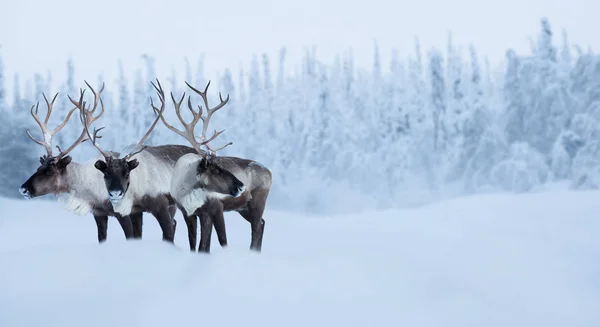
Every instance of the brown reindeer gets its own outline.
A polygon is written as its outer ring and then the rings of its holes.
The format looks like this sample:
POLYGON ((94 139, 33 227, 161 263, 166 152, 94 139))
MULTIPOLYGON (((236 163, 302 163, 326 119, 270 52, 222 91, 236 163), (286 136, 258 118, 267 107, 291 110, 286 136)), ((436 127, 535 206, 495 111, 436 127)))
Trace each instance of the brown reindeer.
MULTIPOLYGON (((92 136, 88 129, 89 124, 85 120, 87 116, 82 115, 82 122, 92 143, 104 158, 96 161, 94 167, 104 175, 104 186, 114 210, 121 215, 129 215, 142 212, 150 212, 156 217, 163 231, 163 239, 173 243, 176 223, 174 217, 177 205, 170 193, 169 187, 175 164, 183 155, 194 153, 196 149, 181 145, 171 145, 149 146, 143 144, 157 124, 164 111, 165 103, 164 93, 158 81, 158 88, 153 82, 152 85, 156 88, 161 104, 160 108, 155 107, 151 100, 151 105, 157 115, 157 117, 146 133, 129 154, 121 158, 113 152, 107 152, 101 149, 96 141, 97 129, 92 136)), ((84 107, 75 101, 71 100, 82 112, 86 112, 84 107)), ((181 210, 185 219, 190 220, 185 211, 181 210)), ((134 221, 134 225, 142 222, 134 221)))
POLYGON ((168 123, 161 114, 161 119, 167 128, 186 139, 195 149, 197 153, 183 155, 176 163, 170 187, 173 198, 188 214, 187 224, 190 249, 195 250, 196 242, 197 222, 192 213, 201 218, 201 235, 199 251, 210 252, 210 239, 213 222, 221 246, 225 247, 227 243, 223 211, 236 211, 251 224, 251 250, 261 251, 265 222, 262 217, 271 185, 272 176, 270 170, 255 161, 236 157, 216 156, 216 152, 232 144, 231 142, 217 149, 212 149, 208 143, 222 133, 215 130, 211 137, 207 138, 208 125, 212 115, 229 101, 229 96, 224 100, 219 92, 220 104, 212 108, 209 107, 206 93, 210 84, 209 80, 203 93, 186 82, 187 86, 202 97, 207 116, 202 117, 203 107, 198 104, 198 112, 192 107, 191 99, 188 95, 188 107, 193 116, 191 123, 186 123, 181 116, 180 107, 185 97, 185 92, 179 102, 171 95, 175 108, 175 112, 185 130, 181 131, 168 123), (199 142, 194 133, 195 126, 201 119, 204 124, 199 142), (231 173, 236 178, 231 185, 231 173), (203 145, 208 151, 202 150, 203 145))
MULTIPOLYGON (((39 103, 31 108, 31 115, 42 130, 43 141, 36 140, 27 129, 27 134, 31 140, 45 148, 47 153, 40 158, 40 166, 37 170, 19 189, 20 193, 27 199, 52 194, 56 195, 58 199, 64 202, 66 210, 82 216, 91 212, 96 220, 98 241, 103 242, 107 237, 107 225, 109 216, 116 217, 122 228, 126 238, 137 237, 137 232, 133 227, 129 216, 115 213, 103 188, 102 174, 95 170, 92 162, 78 163, 72 162, 72 158, 68 155, 74 148, 88 139, 84 129, 77 140, 63 152, 57 144, 59 154, 54 157, 52 149, 52 137, 64 127, 77 107, 70 110, 64 121, 53 130, 49 132, 47 124, 50 118, 58 92, 50 103, 43 93, 48 108, 44 122, 37 116, 39 103)), ((101 117, 104 113, 103 106, 100 113, 94 117, 100 95, 104 88, 104 84, 97 94, 92 88, 95 97, 93 109, 86 112, 88 122, 91 123, 101 117)), ((135 214, 135 218, 142 220, 142 213, 135 214)), ((81 91, 82 98, 85 91, 81 91)))

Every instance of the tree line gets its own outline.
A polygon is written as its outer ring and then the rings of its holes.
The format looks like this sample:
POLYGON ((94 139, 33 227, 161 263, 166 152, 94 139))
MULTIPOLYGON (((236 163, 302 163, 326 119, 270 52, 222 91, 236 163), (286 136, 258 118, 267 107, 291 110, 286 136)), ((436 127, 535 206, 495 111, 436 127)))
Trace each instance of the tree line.
MULTIPOLYGON (((424 51, 416 38, 414 51, 404 58, 394 49, 390 63, 382 64, 379 47, 375 44, 371 69, 357 69, 351 52, 341 53, 331 65, 320 61, 313 50, 305 53, 298 71, 285 71, 286 51, 283 47, 275 60, 266 55, 252 57, 249 67, 235 73, 228 69, 217 76, 204 76, 204 56, 199 57, 195 68, 186 60, 185 79, 202 88, 211 79, 209 93, 213 101, 218 101, 218 92, 231 95, 229 103, 214 116, 210 128, 226 130, 215 142, 234 142, 221 153, 258 160, 272 170, 274 182, 269 204, 272 208, 333 212, 401 206, 445 196, 493 191, 527 192, 550 183, 564 183, 573 188, 597 188, 600 183, 600 123, 600 56, 569 43, 566 32, 559 39, 555 36, 548 20, 543 18, 537 35, 531 43, 531 53, 520 54, 509 48, 500 69, 492 69, 488 61, 479 56, 474 46, 462 47, 449 38, 445 50, 434 48, 424 51)), ((36 169, 43 149, 27 139, 25 127, 39 134, 29 114, 30 106, 40 99, 42 92, 51 93, 52 77, 37 74, 23 84, 20 75, 14 75, 12 102, 4 89, 4 76, 0 56, 0 149, 0 195, 18 197, 17 187, 36 169)), ((119 62, 120 77, 114 84, 107 80, 103 100, 108 111, 97 125, 107 127, 100 142, 103 147, 117 149, 136 142, 154 118, 149 97, 156 97, 150 81, 155 79, 154 58, 144 55, 144 68, 128 74, 119 62)), ((60 94, 52 122, 61 119, 71 107, 65 94, 78 95, 80 85, 74 79, 75 64, 70 58, 67 62, 67 80, 59 85, 60 94)), ((184 139, 158 124, 148 144, 185 143, 184 139)), ((67 145, 78 137, 80 123, 71 121, 56 139, 58 145, 67 145)), ((188 91, 182 81, 173 78, 163 83, 165 90, 172 90, 176 98, 186 91, 200 105, 200 98, 188 91)), ((92 146, 84 145, 74 151, 74 159, 87 160, 96 155, 92 146)), ((168 102, 165 117, 172 123, 179 123, 172 110, 172 103, 168 102)), ((103 77, 99 75, 92 85, 99 88, 103 77)), ((45 113, 43 99, 40 110, 45 113)))

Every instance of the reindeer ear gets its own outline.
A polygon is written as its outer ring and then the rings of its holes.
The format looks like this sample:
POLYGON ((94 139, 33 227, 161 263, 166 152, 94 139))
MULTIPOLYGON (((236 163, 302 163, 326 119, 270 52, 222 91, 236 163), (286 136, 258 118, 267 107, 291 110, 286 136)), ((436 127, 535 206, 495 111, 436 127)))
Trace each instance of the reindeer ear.
POLYGON ((71 156, 65 156, 58 161, 57 165, 59 169, 63 169, 71 162, 72 158, 71 156))
POLYGON ((130 171, 136 168, 139 164, 140 163, 136 160, 138 159, 134 159, 132 160, 127 162, 127 165, 130 171))
POLYGON ((105 172, 107 166, 105 162, 101 160, 97 160, 99 161, 96 161, 95 165, 94 165, 96 169, 100 170, 101 172, 105 172))

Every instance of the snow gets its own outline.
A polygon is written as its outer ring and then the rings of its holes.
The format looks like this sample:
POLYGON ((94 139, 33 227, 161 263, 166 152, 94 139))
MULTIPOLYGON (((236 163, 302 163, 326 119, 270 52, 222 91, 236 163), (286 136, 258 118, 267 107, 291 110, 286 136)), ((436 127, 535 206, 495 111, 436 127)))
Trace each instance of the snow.
POLYGON ((52 143, 52 134, 46 132, 45 134, 44 132, 44 142, 46 145, 50 145, 51 147, 52 143))
POLYGON ((0 216, 0 327, 137 326, 431 326, 600 326, 600 292, 599 191, 576 192, 554 189, 544 192, 525 194, 490 194, 458 198, 411 209, 359 213, 352 215, 306 216, 267 209, 262 254, 249 252, 250 228, 246 221, 235 213, 225 213, 230 247, 221 249, 213 232, 211 255, 189 253, 185 224, 179 212, 175 246, 160 241, 161 234, 153 216, 145 215, 144 240, 126 242, 115 218, 110 219, 107 243, 96 244, 96 227, 92 217, 79 217, 64 211, 57 202, 34 200, 29 201, 0 199, 3 210, 0 216))

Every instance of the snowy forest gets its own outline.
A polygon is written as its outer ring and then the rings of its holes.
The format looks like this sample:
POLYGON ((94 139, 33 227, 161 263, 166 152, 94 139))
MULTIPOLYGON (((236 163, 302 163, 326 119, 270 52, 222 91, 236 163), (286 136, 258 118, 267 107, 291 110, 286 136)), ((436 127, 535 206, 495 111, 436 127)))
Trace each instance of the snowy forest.
MULTIPOLYGON (((499 191, 528 192, 550 184, 562 184, 575 189, 597 188, 600 184, 600 56, 569 43, 566 31, 558 38, 547 20, 542 18, 539 33, 531 38, 531 52, 522 54, 508 48, 501 66, 493 66, 478 54, 476 47, 453 44, 451 36, 442 48, 422 49, 416 37, 414 52, 405 54, 393 49, 390 63, 381 62, 379 47, 374 43, 372 68, 357 69, 351 51, 341 53, 330 65, 320 62, 314 49, 307 51, 295 71, 283 71, 287 51, 283 47, 277 58, 255 55, 246 69, 238 71, 226 70, 217 76, 204 76, 204 57, 188 55, 185 72, 173 72, 169 80, 160 80, 166 93, 171 91, 178 100, 185 91, 198 105, 201 99, 185 86, 184 80, 202 90, 210 79, 209 97, 216 105, 219 92, 230 95, 229 103, 213 116, 210 129, 225 130, 214 142, 215 146, 234 143, 218 153, 257 160, 273 171, 273 186, 268 204, 271 208, 317 212, 340 212, 363 209, 400 207, 446 196, 499 191)), ((85 84, 71 77, 77 68, 74 61, 66 57, 67 80, 60 82, 58 91, 47 86, 54 83, 50 74, 4 76, 0 51, 0 196, 19 198, 18 188, 37 168, 44 149, 30 140, 25 132, 28 127, 34 137, 40 137, 40 130, 30 115, 30 107, 40 101, 40 115, 47 113, 42 91, 50 98, 60 91, 50 124, 52 129, 72 107, 66 95, 76 98, 85 84), (13 96, 5 92, 6 78, 14 78, 13 96)), ((107 112, 94 126, 106 126, 99 144, 105 149, 118 150, 139 140, 155 117, 150 104, 150 97, 157 101, 156 93, 150 82, 156 79, 152 55, 144 55, 142 69, 129 71, 118 62, 121 77, 115 81, 103 80, 102 75, 85 78, 97 90, 106 82, 103 98, 107 112)), ((186 140, 159 124, 146 144, 186 144, 186 140)), ((54 145, 69 146, 81 132, 79 119, 73 119, 55 136, 54 145)), ((95 148, 86 142, 72 152, 73 160, 86 161, 97 155, 95 148)), ((167 94, 166 120, 178 127, 171 100, 167 94)), ((184 119, 191 117, 185 108, 184 119)))

